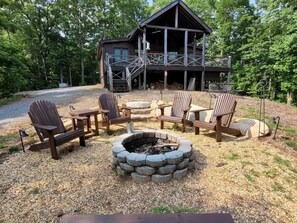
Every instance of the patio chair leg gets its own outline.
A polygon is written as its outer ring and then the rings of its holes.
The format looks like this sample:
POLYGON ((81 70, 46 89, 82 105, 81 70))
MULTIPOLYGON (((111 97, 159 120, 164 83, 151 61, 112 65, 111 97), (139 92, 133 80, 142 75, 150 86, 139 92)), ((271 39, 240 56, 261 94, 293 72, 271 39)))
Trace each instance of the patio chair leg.
POLYGON ((200 132, 200 128, 199 127, 195 127, 195 135, 199 135, 200 132))
POLYGON ((49 142, 51 153, 53 159, 58 160, 60 158, 58 154, 55 142, 54 136, 52 135, 50 135, 49 138, 49 142))
POLYGON ((160 121, 160 129, 163 129, 164 127, 164 121, 160 121))
POLYGON ((84 146, 86 146, 85 141, 85 136, 81 136, 80 138, 79 136, 80 146, 86 147, 84 146))
POLYGON ((185 130, 185 122, 183 122, 182 125, 182 131, 184 134, 185 130))

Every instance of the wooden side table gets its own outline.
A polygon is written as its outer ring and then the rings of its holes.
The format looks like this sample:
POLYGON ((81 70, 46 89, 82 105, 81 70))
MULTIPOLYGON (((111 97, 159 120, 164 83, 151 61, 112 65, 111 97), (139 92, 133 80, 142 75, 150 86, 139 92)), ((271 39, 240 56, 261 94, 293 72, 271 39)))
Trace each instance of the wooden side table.
MULTIPOLYGON (((86 136, 87 138, 92 136, 95 135, 99 135, 98 120, 97 115, 99 114, 98 110, 86 109, 82 109, 84 110, 74 110, 69 113, 72 116, 80 116, 87 117, 87 129, 86 136), (91 118, 92 114, 94 117, 95 130, 92 129, 91 124, 91 118)), ((75 129, 77 128, 77 124, 76 123, 75 118, 72 118, 72 121, 73 129, 75 129)))

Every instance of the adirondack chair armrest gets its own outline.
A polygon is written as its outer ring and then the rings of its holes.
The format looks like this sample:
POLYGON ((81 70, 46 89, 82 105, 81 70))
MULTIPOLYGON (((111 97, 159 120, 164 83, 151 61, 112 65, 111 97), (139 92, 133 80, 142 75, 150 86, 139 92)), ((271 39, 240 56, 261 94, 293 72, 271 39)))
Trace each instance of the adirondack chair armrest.
POLYGON ((229 112, 221 113, 213 114, 213 117, 217 117, 217 119, 222 117, 223 116, 231 114, 235 112, 236 111, 231 111, 229 112))
POLYGON ((101 109, 100 108, 99 112, 105 114, 109 113, 110 111, 109 110, 101 109))
POLYGON ((193 110, 190 112, 197 113, 204 111, 211 110, 213 109, 211 108, 206 108, 204 109, 199 109, 193 110))
POLYGON ((191 112, 195 113, 194 114, 195 120, 199 120, 200 118, 200 112, 204 111, 213 110, 210 108, 203 108, 205 109, 200 109, 192 110, 191 112))
POLYGON ((37 128, 42 129, 49 131, 53 131, 53 130, 57 129, 57 126, 47 126, 38 124, 32 123, 33 126, 37 128))
POLYGON ((167 104, 161 104, 163 105, 158 105, 158 107, 156 108, 160 109, 164 109, 164 108, 172 106, 173 105, 167 104))
POLYGON ((186 112, 190 110, 190 107, 182 109, 180 109, 184 112, 186 112))
POLYGON ((161 115, 164 115, 164 109, 167 107, 173 106, 168 104, 162 104, 164 105, 160 105, 156 108, 160 109, 161 113, 161 115))

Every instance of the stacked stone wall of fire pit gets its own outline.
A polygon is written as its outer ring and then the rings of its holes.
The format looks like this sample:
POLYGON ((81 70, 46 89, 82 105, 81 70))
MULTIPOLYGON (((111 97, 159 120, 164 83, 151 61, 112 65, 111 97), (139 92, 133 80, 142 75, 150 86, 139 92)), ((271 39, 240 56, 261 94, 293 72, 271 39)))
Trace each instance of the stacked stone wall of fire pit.
POLYGON ((112 143, 112 149, 113 157, 111 163, 114 170, 120 175, 130 175, 136 182, 144 182, 153 181, 159 183, 164 183, 169 181, 172 179, 182 179, 187 173, 187 172, 194 168, 195 162, 195 155, 192 149, 192 143, 187 139, 176 134, 166 132, 162 130, 144 130, 142 131, 137 131, 132 134, 124 134, 114 141, 112 143), (139 153, 129 152, 126 145, 131 145, 134 141, 138 143, 141 141, 146 142, 153 142, 158 140, 159 139, 166 143, 175 143, 179 145, 176 150, 160 154, 148 155, 139 153))

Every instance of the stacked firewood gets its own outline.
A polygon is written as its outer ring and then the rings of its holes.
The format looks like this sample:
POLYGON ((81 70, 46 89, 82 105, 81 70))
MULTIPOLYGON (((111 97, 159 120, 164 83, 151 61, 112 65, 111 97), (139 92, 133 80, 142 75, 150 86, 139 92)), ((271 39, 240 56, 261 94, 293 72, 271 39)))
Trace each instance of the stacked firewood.
MULTIPOLYGON (((171 84, 167 84, 167 87, 166 88, 170 90, 182 90, 183 88, 183 84, 182 84, 175 82, 171 84)), ((159 90, 164 88, 164 83, 163 81, 161 82, 157 82, 151 83, 151 89, 159 90)))

